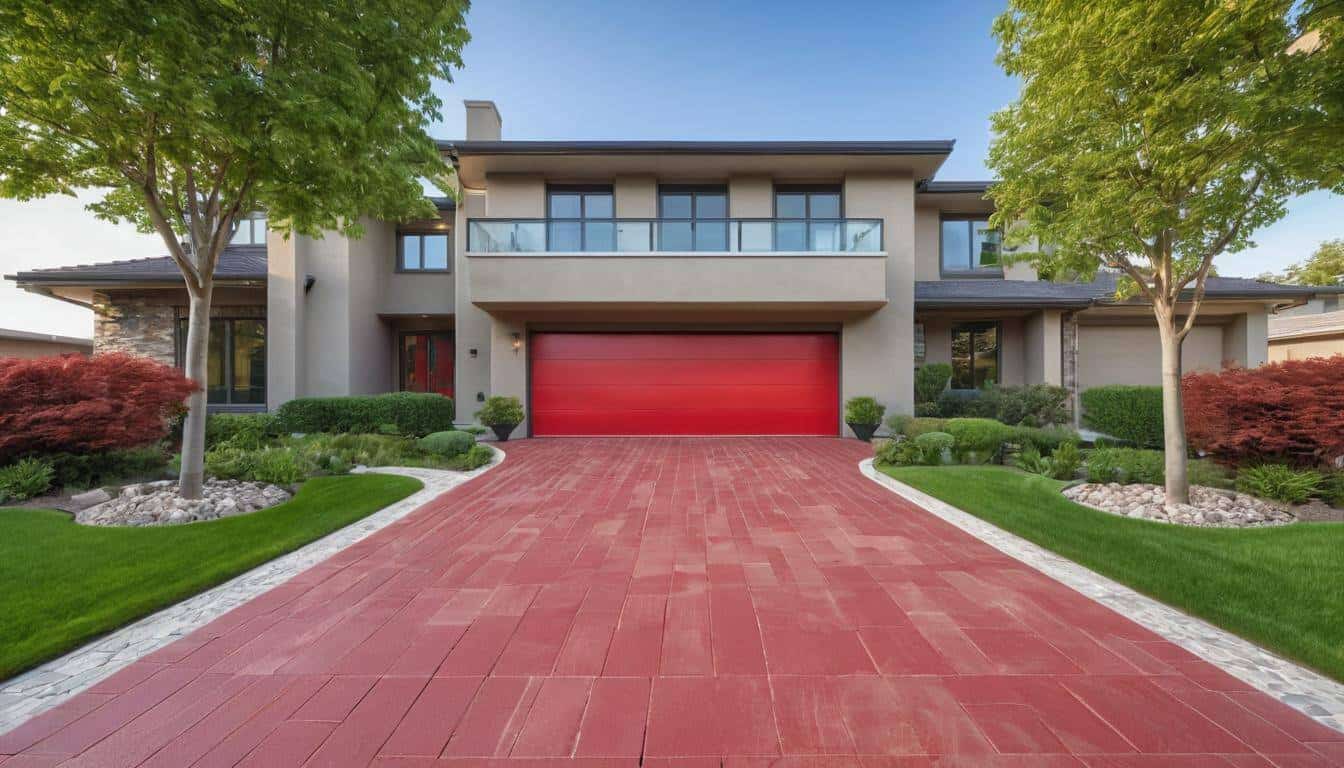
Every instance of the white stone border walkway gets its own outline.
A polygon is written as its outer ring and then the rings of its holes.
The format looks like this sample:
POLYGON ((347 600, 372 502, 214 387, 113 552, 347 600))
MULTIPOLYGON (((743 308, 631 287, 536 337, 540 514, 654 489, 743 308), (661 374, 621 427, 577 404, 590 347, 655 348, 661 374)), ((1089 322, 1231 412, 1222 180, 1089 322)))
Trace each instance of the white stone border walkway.
POLYGON ((1327 726, 1344 732, 1344 686, 1273 654, 1259 646, 1144 595, 883 474, 868 459, 859 463, 860 472, 880 485, 1012 557, 1125 616, 1249 684, 1327 726))
POLYGON ((219 616, 282 583, 336 553, 399 520, 444 493, 502 463, 506 454, 491 444, 496 455, 491 464, 468 473, 422 468, 381 467, 367 468, 364 472, 403 475, 421 480, 424 489, 290 553, 263 564, 224 583, 117 630, 59 658, 0 683, 0 735, 36 715, 58 705, 137 660, 209 623, 219 616))

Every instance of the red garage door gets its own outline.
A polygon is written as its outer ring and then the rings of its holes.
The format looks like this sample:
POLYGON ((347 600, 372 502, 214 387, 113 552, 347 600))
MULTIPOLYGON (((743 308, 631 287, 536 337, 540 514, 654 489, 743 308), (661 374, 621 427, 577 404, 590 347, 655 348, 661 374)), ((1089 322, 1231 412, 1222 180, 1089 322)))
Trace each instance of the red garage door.
POLYGON ((774 434, 836 435, 838 431, 838 338, 833 334, 755 334, 539 333, 530 343, 532 432, 537 436, 598 435, 749 435, 774 434))

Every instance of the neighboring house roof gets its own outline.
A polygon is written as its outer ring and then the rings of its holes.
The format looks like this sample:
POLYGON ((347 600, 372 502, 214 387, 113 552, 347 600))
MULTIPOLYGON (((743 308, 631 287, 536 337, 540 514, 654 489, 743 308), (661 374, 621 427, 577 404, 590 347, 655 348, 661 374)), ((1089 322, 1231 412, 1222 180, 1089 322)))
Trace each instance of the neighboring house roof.
POLYGON ((27 341, 49 343, 65 344, 84 347, 92 349, 93 343, 92 338, 66 336, 0 328, 0 340, 17 341, 27 341))
POLYGON ((1270 317, 1268 324, 1268 337, 1270 341, 1344 334, 1344 310, 1330 312, 1286 317, 1270 317))
POLYGON ((955 141, 949 140, 879 141, 453 141, 441 140, 437 142, 441 151, 450 151, 462 155, 563 155, 586 154, 735 155, 745 154, 806 155, 906 155, 951 154, 955 141))
MULTIPOLYGON (((1064 308, 1083 308, 1099 304, 1116 304, 1115 293, 1120 275, 1112 273, 1099 273, 1094 281, 1083 283, 989 279, 958 279, 916 282, 915 299, 917 305, 925 308, 971 306, 1046 306, 1064 308)), ((1281 285, 1247 278, 1225 277, 1208 277, 1204 296, 1209 299, 1301 300, 1320 293, 1344 293, 1344 286, 1320 287, 1281 285)))
MULTIPOLYGON (((34 283, 43 284, 64 283, 68 284, 134 282, 182 282, 182 275, 176 263, 168 256, 33 270, 5 276, 20 283, 34 283)), ((226 280, 265 280, 267 276, 267 258, 265 245, 229 245, 222 251, 216 267, 215 278, 226 280)))

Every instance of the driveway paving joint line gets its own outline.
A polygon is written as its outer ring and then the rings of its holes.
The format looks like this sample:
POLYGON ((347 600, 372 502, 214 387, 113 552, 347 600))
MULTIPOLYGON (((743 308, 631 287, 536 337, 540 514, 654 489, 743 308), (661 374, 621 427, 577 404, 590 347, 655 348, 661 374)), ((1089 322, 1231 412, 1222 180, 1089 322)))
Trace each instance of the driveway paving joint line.
POLYGON ((262 594, 406 516, 446 492, 502 464, 507 454, 495 446, 484 442, 496 455, 490 465, 465 473, 422 468, 381 467, 369 468, 365 472, 410 476, 424 483, 422 490, 308 544, 239 575, 218 586, 174 604, 0 684, 0 734, 4 734, 28 720, 68 700, 134 662, 212 622, 216 618, 262 594))
POLYGON ((869 479, 969 534, 1195 654, 1233 676, 1327 726, 1344 732, 1344 686, 1211 624, 1144 595, 953 506, 877 471, 871 458, 859 462, 859 470, 869 479))

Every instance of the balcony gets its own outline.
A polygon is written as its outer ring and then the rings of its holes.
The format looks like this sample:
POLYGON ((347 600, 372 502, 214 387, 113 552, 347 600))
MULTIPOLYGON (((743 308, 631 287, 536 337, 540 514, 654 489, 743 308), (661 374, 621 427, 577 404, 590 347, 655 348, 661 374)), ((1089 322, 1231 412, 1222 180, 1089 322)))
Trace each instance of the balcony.
POLYGON ((881 219, 717 219, 713 220, 659 219, 473 219, 469 221, 467 251, 471 253, 541 254, 550 253, 763 253, 767 254, 880 253, 883 249, 881 219))
POLYGON ((886 303, 886 255, 883 249, 881 219, 802 220, 762 219, 681 220, 631 219, 473 219, 468 222, 469 287, 472 303, 490 310, 691 308, 857 311, 874 309, 886 303))

